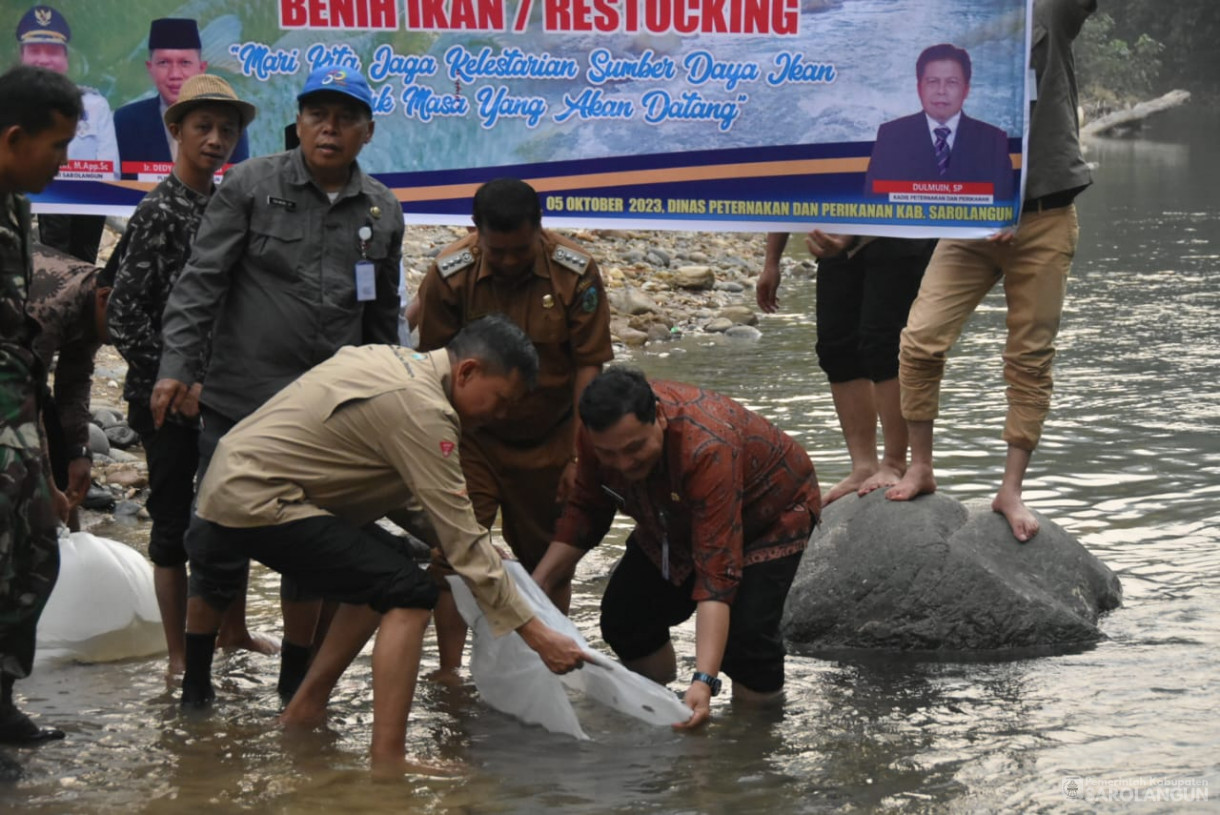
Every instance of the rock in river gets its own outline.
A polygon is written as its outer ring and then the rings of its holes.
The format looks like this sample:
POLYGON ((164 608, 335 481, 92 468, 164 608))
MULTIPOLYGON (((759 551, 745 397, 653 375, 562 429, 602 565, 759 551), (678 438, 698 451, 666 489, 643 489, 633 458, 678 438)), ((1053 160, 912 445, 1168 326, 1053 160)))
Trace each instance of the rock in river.
POLYGON ((1115 574, 1065 530, 1036 512, 1041 531, 1024 545, 1014 539, 1005 519, 984 503, 965 505, 942 494, 927 495, 910 502, 889 502, 881 489, 861 499, 851 495, 827 506, 821 526, 814 532, 788 597, 783 624, 784 637, 808 652, 866 649, 917 651, 998 651, 1021 648, 1065 649, 1105 639, 1097 624, 1099 614, 1121 605, 1121 587, 1115 574))

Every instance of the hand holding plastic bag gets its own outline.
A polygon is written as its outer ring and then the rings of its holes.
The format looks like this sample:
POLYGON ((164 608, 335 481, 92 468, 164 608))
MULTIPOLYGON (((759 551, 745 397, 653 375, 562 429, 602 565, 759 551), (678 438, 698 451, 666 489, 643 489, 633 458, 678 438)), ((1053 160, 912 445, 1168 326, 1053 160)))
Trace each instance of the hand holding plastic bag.
POLYGON ((532 724, 538 724, 550 731, 567 734, 579 739, 588 739, 568 697, 568 690, 578 691, 615 710, 652 724, 666 726, 687 721, 691 712, 672 692, 591 649, 574 624, 554 606, 521 565, 515 561, 504 561, 505 569, 514 581, 519 592, 530 604, 540 621, 559 633, 571 637, 594 660, 583 668, 560 676, 553 674, 515 632, 495 638, 473 596, 458 576, 448 576, 459 611, 473 632, 470 669, 480 695, 494 708, 532 724))

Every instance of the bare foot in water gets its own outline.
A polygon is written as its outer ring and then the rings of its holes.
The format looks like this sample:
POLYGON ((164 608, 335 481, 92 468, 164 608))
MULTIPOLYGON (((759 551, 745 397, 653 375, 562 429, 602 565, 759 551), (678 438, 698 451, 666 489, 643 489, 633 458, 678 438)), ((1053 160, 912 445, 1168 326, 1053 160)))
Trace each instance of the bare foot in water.
POLYGON ((876 472, 875 466, 865 468, 853 468, 852 472, 828 491, 824 497, 822 503, 823 507, 845 496, 856 492, 864 482, 876 472))
POLYGON ((900 481, 905 472, 905 465, 898 467, 882 462, 878 470, 861 484, 856 493, 862 497, 878 489, 895 485, 900 481))
POLYGON ((185 671, 185 654, 171 659, 168 664, 165 675, 167 687, 174 689, 180 686, 182 677, 185 671))
POLYGON ((286 728, 292 728, 311 729, 325 724, 327 716, 327 710, 325 706, 319 707, 314 707, 302 704, 291 704, 279 715, 279 723, 286 728))
POLYGON ((450 687, 458 687, 463 684, 463 680, 459 670, 446 668, 442 669, 439 668, 425 675, 425 680, 450 687))
POLYGON ((992 506, 993 511, 1004 515, 1009 524, 1014 537, 1020 542, 1027 542, 1037 534, 1040 528, 1038 521, 1022 500, 1020 494, 1001 489, 993 501, 992 506))
POLYGON ((253 634, 246 632, 244 636, 231 639, 218 639, 217 647, 227 650, 245 650, 265 655, 275 655, 280 653, 281 649, 279 642, 263 634, 253 634))
POLYGON ((398 754, 382 758, 373 754, 371 763, 374 777, 381 779, 391 779, 407 775, 411 775, 447 778, 462 776, 468 773, 469 768, 460 762, 418 758, 413 756, 398 754))
POLYGON ((918 464, 912 464, 898 482, 886 491, 885 495, 887 499, 895 501, 909 501, 922 494, 934 493, 937 488, 932 469, 930 465, 918 464))

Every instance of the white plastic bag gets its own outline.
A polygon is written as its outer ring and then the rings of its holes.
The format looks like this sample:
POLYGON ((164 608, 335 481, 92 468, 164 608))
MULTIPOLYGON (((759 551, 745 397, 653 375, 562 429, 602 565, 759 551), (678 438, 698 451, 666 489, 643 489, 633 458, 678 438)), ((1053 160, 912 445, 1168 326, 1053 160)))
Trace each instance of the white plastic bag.
POLYGON ((582 692, 596 701, 635 718, 657 725, 669 725, 686 721, 692 712, 666 688, 593 651, 573 623, 554 606, 521 565, 515 561, 504 561, 505 569, 541 621, 558 632, 572 638, 597 660, 563 676, 553 674, 515 632, 496 638, 468 588, 458 575, 448 576, 459 611, 473 632, 470 668, 477 689, 490 706, 532 724, 538 724, 550 731, 588 740, 565 689, 582 692))
POLYGON ((100 662, 155 655, 167 650, 154 588, 152 567, 139 552, 122 543, 79 532, 60 537, 60 567, 58 579, 38 624, 36 655, 38 660, 66 659, 87 662, 100 662))

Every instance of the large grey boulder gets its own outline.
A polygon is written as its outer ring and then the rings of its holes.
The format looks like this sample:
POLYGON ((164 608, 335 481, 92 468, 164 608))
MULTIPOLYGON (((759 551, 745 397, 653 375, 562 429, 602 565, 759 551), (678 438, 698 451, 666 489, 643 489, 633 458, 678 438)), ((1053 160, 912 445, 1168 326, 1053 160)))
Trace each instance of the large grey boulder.
POLYGON ((1040 532, 1024 545, 1015 540, 1005 519, 984 503, 966 505, 941 494, 926 495, 909 502, 891 502, 880 489, 862 499, 852 495, 830 504, 811 540, 787 599, 782 628, 785 638, 810 653, 854 649, 966 651, 994 651, 1022 648, 1069 648, 1105 639, 1097 626, 1098 614, 1121 605, 1121 587, 1115 574, 1063 529, 1038 513, 1040 532))

